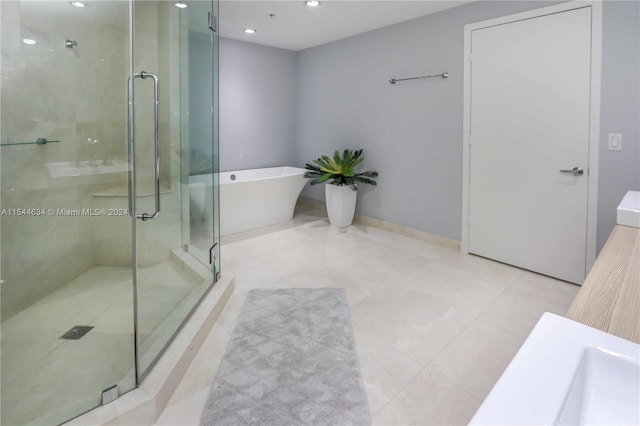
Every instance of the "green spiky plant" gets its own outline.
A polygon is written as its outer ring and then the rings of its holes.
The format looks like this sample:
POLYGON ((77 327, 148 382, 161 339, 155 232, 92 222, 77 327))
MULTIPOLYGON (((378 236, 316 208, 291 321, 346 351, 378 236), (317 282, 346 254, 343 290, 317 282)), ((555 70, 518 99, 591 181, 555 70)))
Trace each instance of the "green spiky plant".
POLYGON ((311 179, 311 185, 314 185, 327 182, 327 183, 340 186, 351 186, 353 190, 357 190, 358 184, 366 184, 377 185, 376 181, 372 179, 378 176, 378 172, 374 171, 369 171, 357 173, 355 169, 364 159, 362 156, 363 150, 361 149, 354 151, 345 149, 341 156, 338 150, 335 150, 333 158, 325 155, 313 161, 314 164, 305 164, 306 171, 304 177, 311 179))

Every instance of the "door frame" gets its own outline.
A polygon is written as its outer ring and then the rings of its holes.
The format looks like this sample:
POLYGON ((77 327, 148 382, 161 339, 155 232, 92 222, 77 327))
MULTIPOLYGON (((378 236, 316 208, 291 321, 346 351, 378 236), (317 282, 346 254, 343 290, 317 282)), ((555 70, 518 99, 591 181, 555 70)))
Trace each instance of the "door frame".
POLYGON ((461 253, 469 254, 469 237, 470 158, 471 78, 471 41, 472 31, 513 22, 525 20, 587 7, 591 8, 592 27, 591 36, 591 68, 588 166, 587 175, 588 183, 586 257, 585 276, 588 272, 596 259, 597 214, 598 200, 598 183, 600 116, 601 82, 602 19, 602 3, 597 0, 592 1, 574 1, 468 24, 464 26, 464 55, 463 148, 463 186, 462 209, 461 253))

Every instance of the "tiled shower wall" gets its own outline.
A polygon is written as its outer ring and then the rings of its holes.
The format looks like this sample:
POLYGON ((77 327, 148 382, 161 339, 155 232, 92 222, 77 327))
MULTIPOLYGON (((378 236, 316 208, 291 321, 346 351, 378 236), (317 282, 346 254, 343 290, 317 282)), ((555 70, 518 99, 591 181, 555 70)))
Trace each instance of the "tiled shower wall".
MULTIPOLYGON (((90 161, 96 164, 115 159, 126 160, 126 87, 121 83, 127 67, 126 59, 128 8, 125 2, 104 2, 83 15, 65 2, 2 2, 2 144, 45 138, 61 142, 44 145, 5 146, 1 148, 2 209, 79 209, 92 207, 92 194, 101 189, 126 182, 126 173, 65 177, 53 177, 48 168, 48 163, 90 161), (65 46, 65 39, 76 40, 78 45, 70 49, 65 46), (37 40, 35 45, 23 44, 23 37, 37 40), (110 12, 108 17, 98 11, 99 7, 110 12), (88 144, 87 139, 100 142, 88 144)), ((48 214, 44 216, 2 216, 2 318, 7 318, 82 273, 94 264, 92 228, 99 225, 99 219, 88 217, 72 217, 48 214)))
MULTIPOLYGON (((127 78, 129 70, 129 7, 126 1, 93 2, 84 10, 71 7, 67 2, 31 2, 3 1, 1 5, 2 57, 2 144, 43 139, 61 141, 45 145, 3 146, 0 150, 2 209, 40 209, 127 208, 127 172, 75 176, 53 177, 47 164, 65 162, 72 166, 89 161, 98 166, 117 160, 127 161, 127 78), (65 47, 65 39, 77 40, 77 47, 65 47), (23 44, 23 37, 37 40, 35 45, 23 44), (94 196, 109 191, 110 197, 94 196)), ((2 215, 2 318, 6 319, 95 265, 131 266, 131 220, 129 216, 101 217, 51 215, 26 217, 2 215)), ((139 2, 136 11, 136 55, 141 69, 158 74, 160 78, 161 118, 162 184, 167 190, 163 196, 164 213, 157 223, 149 224, 141 237, 152 250, 141 250, 141 264, 148 265, 169 259, 170 249, 180 247, 180 95, 179 22, 177 9, 167 2, 139 2)), ((138 183, 143 192, 150 184, 153 173, 153 94, 151 80, 137 83, 137 97, 138 183)), ((141 197, 139 210, 147 209, 153 197, 141 197)))

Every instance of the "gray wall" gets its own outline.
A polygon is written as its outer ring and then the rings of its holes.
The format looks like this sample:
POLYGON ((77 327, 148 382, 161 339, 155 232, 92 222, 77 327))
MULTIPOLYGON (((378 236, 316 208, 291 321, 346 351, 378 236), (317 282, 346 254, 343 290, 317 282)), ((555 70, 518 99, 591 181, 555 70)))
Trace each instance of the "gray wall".
MULTIPOLYGON (((359 194, 358 211, 366 215, 457 240, 461 238, 463 69, 463 28, 465 24, 549 5, 550 2, 499 2, 474 3, 302 51, 297 55, 296 122, 296 157, 299 165, 337 148, 365 148, 364 168, 380 171, 378 188, 366 188, 359 194), (444 72, 449 72, 449 80, 435 79, 392 86, 387 82, 389 78, 444 72)), ((598 240, 599 248, 615 223, 615 208, 625 190, 638 187, 639 160, 638 153, 638 56, 639 52, 638 31, 639 23, 638 2, 605 2, 604 11, 602 132, 623 132, 623 153, 606 152, 606 140, 602 141, 598 240)), ((322 187, 308 187, 302 195, 323 200, 322 187)))
POLYGON ((616 221, 616 208, 627 190, 640 190, 640 45, 640 1, 623 2, 606 1, 603 16, 602 92, 601 105, 601 123, 598 214, 598 249, 602 247, 616 221), (623 135, 622 151, 607 151, 608 133, 619 133, 623 135))
MULTIPOLYGON (((322 154, 346 147, 365 148, 365 168, 380 171, 379 187, 363 187, 359 195, 358 211, 367 215, 458 240, 461 232, 463 73, 463 26, 469 23, 549 5, 557 2, 490 2, 482 1, 299 52, 293 52, 226 39, 220 41, 220 163, 222 171, 292 164, 300 166, 322 154), (449 80, 431 80, 392 86, 387 83, 388 78, 449 71, 449 80)), ((640 189, 640 145, 639 141, 640 91, 639 74, 640 2, 605 1, 603 15, 602 105, 598 225, 598 250, 602 247, 615 222, 615 209, 627 189, 640 189), (606 149, 608 133, 623 133, 623 152, 611 152, 606 149)), ((306 187, 304 196, 323 200, 322 187, 306 187)))
POLYGON ((219 73, 220 95, 219 99, 220 111, 220 171, 226 171, 288 165, 294 165, 295 125, 295 53, 291 51, 258 45, 220 37, 220 66, 219 73))

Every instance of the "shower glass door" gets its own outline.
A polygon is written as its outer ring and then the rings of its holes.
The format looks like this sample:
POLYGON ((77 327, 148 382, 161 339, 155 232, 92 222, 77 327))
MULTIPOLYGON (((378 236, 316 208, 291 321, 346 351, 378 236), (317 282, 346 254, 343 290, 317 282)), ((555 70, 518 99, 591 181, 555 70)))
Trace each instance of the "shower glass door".
POLYGON ((182 68, 189 71, 183 74, 183 110, 189 113, 182 116, 182 136, 184 141, 188 141, 188 154, 183 158, 188 159, 188 167, 183 168, 185 182, 188 182, 190 198, 188 206, 189 220, 183 223, 189 227, 184 231, 189 237, 189 251, 204 264, 214 263, 215 270, 219 272, 219 259, 217 247, 211 252, 212 241, 216 242, 219 234, 217 203, 218 197, 218 124, 217 120, 218 60, 218 36, 209 26, 208 18, 209 14, 217 15, 218 3, 209 1, 190 1, 183 3, 189 7, 181 14, 181 26, 185 31, 181 47, 182 68))
POLYGON ((217 3, 208 0, 176 2, 158 1, 140 1, 133 4, 133 24, 134 29, 131 96, 132 102, 132 156, 134 160, 134 193, 136 220, 136 335, 138 380, 143 379, 182 324, 216 279, 214 237, 214 208, 213 177, 217 172, 217 154, 214 149, 214 99, 212 79, 214 72, 214 33, 209 27, 209 14, 217 15, 217 3), (207 172, 211 182, 195 187, 188 180, 194 167, 207 172), (196 204, 202 208, 196 214, 196 204))
POLYGON ((0 272, 1 310, 0 421, 2 425, 61 424, 137 387, 216 279, 219 266, 215 248, 217 240, 217 120, 217 35, 209 29, 207 15, 217 13, 217 1, 189 1, 177 7, 176 2, 124 0, 74 2, 47 0, 1 0, 0 5, 0 272), (188 176, 205 169, 211 172, 211 184, 192 192, 188 176), (192 215, 193 204, 203 206, 192 215), (206 201, 194 204, 195 195, 206 201))
POLYGON ((132 220, 128 213, 127 99, 126 82, 130 67, 128 1, 91 1, 83 8, 73 6, 67 1, 4 1, 0 2, 1 59, 0 64, 0 177, 1 331, 1 425, 57 425, 101 404, 103 391, 114 386, 120 394, 135 388, 133 307, 132 220))

